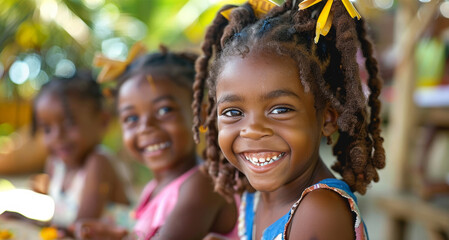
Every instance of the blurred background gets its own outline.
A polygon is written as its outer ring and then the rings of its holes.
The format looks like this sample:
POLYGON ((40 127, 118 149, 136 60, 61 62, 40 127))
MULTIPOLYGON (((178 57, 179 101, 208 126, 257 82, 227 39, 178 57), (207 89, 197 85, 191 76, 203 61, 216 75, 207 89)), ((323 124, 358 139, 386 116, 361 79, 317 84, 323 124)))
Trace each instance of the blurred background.
MULTIPOLYGON (((449 15, 449 0, 353 0, 356 7, 368 23, 385 85, 381 96, 383 104, 382 114, 383 132, 387 154, 387 167, 380 172, 380 182, 373 184, 365 196, 360 196, 360 206, 372 239, 448 239, 449 231, 449 15)), ((6 179, 17 187, 27 187, 29 175, 42 171, 46 155, 40 140, 31 138, 29 132, 32 99, 43 84, 54 76, 71 77, 78 69, 91 68, 94 54, 100 52, 110 58, 124 60, 132 43, 140 40, 152 51, 162 43, 175 50, 187 49, 198 52, 206 28, 211 22, 217 10, 225 4, 232 3, 239 4, 245 2, 240 0, 79 0, 0 0, 0 179, 6 179)), ((151 173, 128 157, 121 147, 120 130, 116 124, 112 124, 103 143, 129 163, 136 186, 143 184, 151 178, 151 173)), ((322 155, 330 166, 333 161, 330 149, 323 143, 322 155)), ((0 193, 5 185, 0 183, 0 193)), ((362 77, 367 75, 361 68, 362 77)))

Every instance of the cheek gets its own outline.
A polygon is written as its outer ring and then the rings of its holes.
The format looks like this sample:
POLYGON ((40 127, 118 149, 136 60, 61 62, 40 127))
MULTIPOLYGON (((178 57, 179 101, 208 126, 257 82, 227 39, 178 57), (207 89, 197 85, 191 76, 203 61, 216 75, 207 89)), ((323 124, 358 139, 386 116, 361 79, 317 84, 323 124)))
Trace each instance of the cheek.
POLYGON ((133 149, 133 135, 131 131, 127 130, 122 128, 123 142, 123 143, 128 149, 132 151, 133 149))
POLYGON ((218 137, 218 144, 221 150, 228 159, 232 153, 232 144, 234 139, 232 129, 220 128, 219 126, 218 137))

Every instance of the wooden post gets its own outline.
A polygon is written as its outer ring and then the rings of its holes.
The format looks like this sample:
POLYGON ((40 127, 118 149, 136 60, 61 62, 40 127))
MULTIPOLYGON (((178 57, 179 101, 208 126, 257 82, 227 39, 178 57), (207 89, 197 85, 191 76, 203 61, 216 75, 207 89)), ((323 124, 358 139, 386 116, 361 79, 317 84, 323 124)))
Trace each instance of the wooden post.
POLYGON ((407 187, 406 177, 410 170, 409 157, 410 146, 413 146, 414 142, 416 107, 413 100, 413 95, 416 83, 415 74, 414 50, 419 39, 426 28, 433 19, 439 6, 439 0, 434 0, 420 7, 420 18, 417 13, 417 1, 402 0, 399 3, 396 24, 397 22, 395 38, 396 37, 395 47, 398 53, 398 60, 395 71, 393 87, 394 89, 394 98, 391 106, 390 119, 391 119, 388 132, 391 145, 387 154, 387 161, 394 170, 395 177, 394 184, 395 191, 405 191, 407 187))

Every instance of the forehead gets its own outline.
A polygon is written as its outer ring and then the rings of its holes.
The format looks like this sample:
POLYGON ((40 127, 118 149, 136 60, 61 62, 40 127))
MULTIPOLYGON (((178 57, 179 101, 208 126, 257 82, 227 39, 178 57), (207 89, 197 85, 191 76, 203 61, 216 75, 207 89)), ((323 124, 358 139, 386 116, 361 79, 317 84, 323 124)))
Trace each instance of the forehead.
POLYGON ((121 101, 129 99, 139 98, 150 99, 163 95, 169 95, 173 96, 177 98, 187 99, 191 98, 192 93, 192 89, 182 86, 181 86, 173 81, 168 77, 163 75, 138 75, 130 78, 126 80, 120 88, 119 93, 119 100, 121 101))
POLYGON ((274 54, 269 54, 259 53, 251 53, 244 57, 238 56, 229 57, 225 62, 217 78, 217 91, 225 86, 230 87, 235 87, 248 90, 250 89, 253 91, 263 89, 276 87, 297 88, 303 91, 303 88, 301 84, 298 68, 295 62, 291 58, 281 56, 274 54))
POLYGON ((82 99, 78 96, 71 94, 66 94, 62 96, 54 92, 48 92, 41 95, 36 101, 36 111, 38 116, 47 115, 51 114, 52 115, 66 115, 73 112, 80 113, 75 115, 86 115, 92 112, 93 106, 93 100, 88 98, 82 99), (67 109, 64 109, 63 101, 66 101, 67 109), (64 97, 66 99, 61 99, 64 97))

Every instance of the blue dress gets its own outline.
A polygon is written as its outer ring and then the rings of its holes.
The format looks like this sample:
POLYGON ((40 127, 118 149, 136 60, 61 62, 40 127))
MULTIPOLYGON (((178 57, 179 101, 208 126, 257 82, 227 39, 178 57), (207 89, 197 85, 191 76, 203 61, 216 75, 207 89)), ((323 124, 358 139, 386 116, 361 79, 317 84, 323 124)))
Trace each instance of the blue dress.
MULTIPOLYGON (((356 216, 354 223, 355 235, 357 240, 364 240, 368 239, 368 235, 357 205, 357 199, 356 197, 345 182, 334 178, 329 178, 323 180, 312 186, 304 190, 297 202, 294 203, 291 210, 263 231, 262 240, 282 240, 286 239, 287 228, 298 206, 305 195, 312 191, 319 189, 327 189, 332 190, 337 193, 342 197, 347 199, 352 212, 354 212, 356 216)), ((240 208, 239 223, 239 236, 241 240, 253 240, 253 232, 254 218, 260 194, 259 192, 251 193, 245 192, 242 197, 240 208)))

